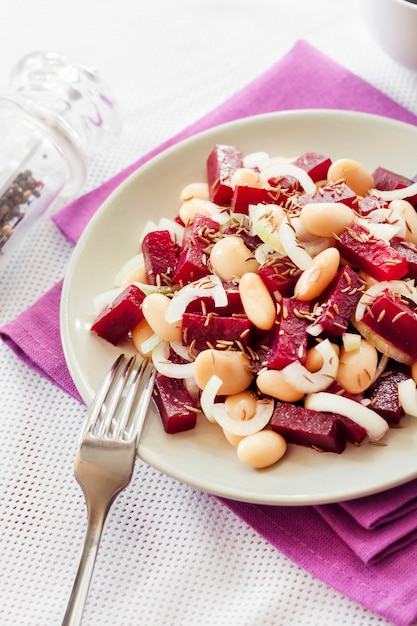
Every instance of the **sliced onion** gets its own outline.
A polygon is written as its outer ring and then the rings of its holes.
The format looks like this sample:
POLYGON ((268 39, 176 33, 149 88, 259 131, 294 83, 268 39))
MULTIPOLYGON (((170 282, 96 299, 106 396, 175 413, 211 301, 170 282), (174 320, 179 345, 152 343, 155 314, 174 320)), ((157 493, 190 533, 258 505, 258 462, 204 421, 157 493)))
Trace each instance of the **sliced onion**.
POLYGON ((370 222, 364 219, 358 219, 357 223, 370 232, 373 236, 377 238, 388 242, 395 236, 403 236, 400 234, 401 228, 398 226, 394 226, 393 224, 374 222, 370 222))
POLYGON ((375 209, 370 212, 367 217, 368 217, 371 223, 385 223, 398 228, 398 234, 401 238, 405 238, 407 231, 407 227, 406 222, 403 216, 398 212, 394 209, 388 208, 382 208, 378 209, 375 209))
POLYGON ((305 270, 309 268, 313 261, 312 256, 307 252, 305 248, 301 246, 297 238, 295 225, 293 223, 300 219, 296 217, 289 218, 288 214, 284 220, 283 220, 279 229, 279 238, 286 253, 299 269, 305 270))
POLYGON ((132 284, 138 287, 147 295, 157 292, 160 293, 165 293, 165 294, 173 292, 175 288, 168 286, 160 285, 162 286, 153 285, 146 283, 142 283, 135 280, 132 284))
POLYGON ((152 360, 158 373, 171 378, 184 379, 194 376, 194 362, 183 364, 172 363, 169 359, 169 354, 170 348, 169 343, 165 341, 161 341, 152 351, 152 360))
POLYGON ((140 235, 139 239, 140 243, 148 233, 153 232, 158 230, 158 225, 152 220, 147 220, 144 227, 143 228, 140 235))
POLYGON ((345 352, 349 352, 354 351, 359 349, 361 345, 361 335, 356 333, 351 333, 345 332, 342 336, 342 341, 345 352))
POLYGON ((196 405, 199 400, 200 396, 200 389, 197 384, 194 377, 193 377, 182 379, 185 387, 196 405))
POLYGON ((388 424, 381 416, 371 409, 354 400, 340 395, 324 392, 319 392, 307 396, 304 403, 305 408, 317 411, 335 413, 347 417, 365 429, 371 441, 378 441, 386 434, 389 428, 388 424))
POLYGON ((125 286, 133 281, 129 280, 129 278, 134 271, 142 267, 144 263, 144 258, 142 252, 130 258, 120 269, 117 274, 115 278, 115 286, 125 286))
POLYGON ((154 332, 151 336, 140 344, 140 350, 143 355, 147 355, 152 353, 155 348, 161 341, 160 337, 156 334, 154 332))
POLYGON ((270 161, 270 157, 267 152, 259 151, 261 152, 256 152, 248 154, 249 155, 244 156, 243 161, 243 166, 246 168, 253 169, 257 168, 257 169, 261 170, 267 166, 270 161))
POLYGON ((170 234, 172 239, 176 244, 181 245, 183 241, 183 239, 185 228, 180 224, 174 220, 164 217, 159 220, 158 226, 158 230, 167 230, 170 234))
POLYGON ((96 313, 100 313, 104 308, 110 305, 123 290, 123 287, 117 287, 112 289, 108 290, 97 295, 93 299, 93 306, 96 313))
POLYGON ((336 376, 339 364, 339 358, 335 350, 330 341, 327 339, 317 345, 316 349, 321 355, 323 359, 323 365, 317 372, 311 372, 298 361, 293 362, 282 369, 281 372, 285 380, 292 386, 303 393, 314 393, 328 388, 336 376))
POLYGON ((291 163, 284 163, 278 163, 272 164, 261 170, 260 177, 261 182, 266 186, 268 186, 268 181, 273 178, 287 177, 287 176, 295 178, 300 184, 306 192, 311 194, 316 192, 317 188, 314 182, 307 172, 301 168, 291 163))
POLYGON ((263 429, 270 421, 274 408, 274 401, 271 397, 257 401, 255 413, 253 417, 247 420, 242 421, 233 419, 227 413, 225 403, 217 403, 212 406, 212 416, 221 427, 229 433, 238 436, 248 436, 263 429))
POLYGON ((223 380, 216 375, 212 375, 208 381, 201 394, 200 401, 202 411, 208 420, 213 423, 217 423, 213 416, 213 408, 215 401, 215 399, 222 384, 223 384, 223 380))
POLYGON ((417 192, 417 181, 408 186, 400 189, 388 190, 382 191, 384 190, 372 189, 370 190, 370 194, 374 196, 378 197, 384 200, 389 201, 408 198, 414 196, 417 192))
POLYGON ((281 257, 282 255, 276 251, 267 244, 263 243, 256 248, 254 252, 254 256, 257 262, 261 265, 267 262, 269 257, 273 255, 275 259, 281 257))
POLYGON ((207 275, 206 277, 188 284, 176 292, 174 296, 167 307, 165 316, 167 321, 171 323, 181 320, 184 313, 189 303, 195 299, 205 297, 209 297, 213 298, 216 307, 226 306, 228 301, 226 292, 219 277, 215 275, 207 275))
POLYGON ((188 346, 184 345, 183 345, 181 341, 172 341, 171 340, 170 345, 173 351, 179 356, 186 361, 190 362, 193 360, 191 357, 188 346))
POLYGON ((417 417, 417 390, 416 385, 413 379, 409 378, 401 381, 398 384, 398 390, 399 400, 405 413, 413 417, 417 417))
POLYGON ((255 205, 251 205, 250 213, 251 229, 252 233, 256 235, 272 249, 280 253, 284 252, 279 234, 280 230, 280 226, 285 218, 285 210, 280 206, 268 204, 259 204, 255 205))

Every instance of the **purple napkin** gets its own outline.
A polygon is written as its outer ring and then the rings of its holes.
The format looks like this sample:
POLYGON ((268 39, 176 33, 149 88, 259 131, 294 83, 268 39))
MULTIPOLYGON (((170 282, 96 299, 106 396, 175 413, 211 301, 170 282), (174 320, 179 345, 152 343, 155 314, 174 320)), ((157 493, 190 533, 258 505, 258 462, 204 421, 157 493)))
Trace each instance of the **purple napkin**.
MULTIPOLYGON (((410 626, 417 618, 417 569, 413 567, 417 559, 417 480, 379 495, 345 503, 313 507, 282 507, 262 506, 222 500, 232 510, 254 528, 278 549, 301 566, 336 589, 373 611, 382 615, 399 626, 410 626)), ((286 109, 323 108, 343 109, 374 113, 417 124, 417 118, 367 83, 332 61, 305 42, 300 41, 273 67, 212 112, 117 175, 99 188, 74 201, 54 216, 54 221, 66 237, 75 244, 88 221, 107 196, 131 173, 157 153, 178 141, 212 126, 249 115, 286 109)), ((80 398, 67 371, 60 341, 58 312, 61 284, 57 284, 29 309, 0 329, 0 336, 18 356, 34 369, 74 396, 80 398)))

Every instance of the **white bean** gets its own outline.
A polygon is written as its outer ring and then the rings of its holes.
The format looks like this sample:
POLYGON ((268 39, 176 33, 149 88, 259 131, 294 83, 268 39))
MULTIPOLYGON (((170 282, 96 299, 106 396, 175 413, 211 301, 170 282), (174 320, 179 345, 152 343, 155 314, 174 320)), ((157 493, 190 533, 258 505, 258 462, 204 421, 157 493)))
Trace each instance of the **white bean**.
POLYGON ((181 321, 178 321, 170 323, 167 321, 165 316, 170 300, 167 296, 161 293, 153 293, 146 296, 142 304, 142 310, 145 318, 149 325, 160 338, 166 341, 180 341, 182 337, 182 332, 181 321))
POLYGON ((338 373, 337 371, 336 379, 348 392, 353 394, 365 391, 371 384, 375 374, 378 362, 378 354, 376 349, 368 342, 362 338, 359 349, 350 351, 347 351, 342 347, 340 355, 338 373))
POLYGON ((247 272, 258 272, 259 264, 254 257, 253 254, 245 244, 242 238, 236 235, 229 235, 219 240, 214 244, 210 254, 210 262, 213 272, 219 276, 223 280, 231 280, 236 278, 240 278, 247 272))
POLYGON ((223 381, 218 392, 219 395, 231 395, 239 393, 247 389, 253 379, 253 372, 252 372, 249 358, 243 353, 239 351, 208 349, 201 352, 197 355, 194 364, 194 377, 200 389, 204 389, 207 383, 213 375, 217 376, 223 381))
POLYGON ((350 189, 359 196, 365 196, 370 189, 374 187, 374 181, 372 176, 365 166, 355 160, 344 158, 333 162, 329 168, 327 177, 330 182, 335 182, 343 180, 350 189))
POLYGON ((280 370, 268 369, 264 369, 259 372, 256 380, 257 388, 265 395, 270 396, 286 402, 295 402, 302 399, 305 394, 288 383, 282 374, 280 370))
POLYGON ((180 206, 179 211, 179 215, 184 225, 186 225, 193 221, 196 215, 199 214, 207 216, 211 216, 214 211, 218 210, 218 206, 210 201, 199 198, 196 197, 186 201, 180 206))
POLYGON ((317 203, 306 204, 302 209, 300 216, 301 223, 307 231, 316 236, 327 237, 331 237, 335 234, 338 235, 347 227, 352 225, 355 220, 355 213, 350 207, 341 202, 327 203, 317 203))
POLYGON ((249 320, 258 328, 262 330, 269 330, 273 327, 276 317, 276 305, 265 284, 262 279, 257 273, 251 272, 246 272, 241 278, 239 282, 239 293, 245 313, 249 320))
POLYGON ((296 284, 294 290, 294 297, 303 301, 309 301, 319 296, 330 283, 336 275, 340 262, 340 252, 335 248, 331 247, 324 250, 314 257, 313 261, 309 268, 303 271, 296 284))
POLYGON ((187 185, 182 189, 180 195, 180 199, 182 203, 190 200, 196 198, 204 200, 209 200, 209 187, 207 182, 195 182, 187 185))
POLYGON ((242 439, 237 446, 237 454, 239 459, 245 464, 256 469, 260 469, 268 467, 274 464, 283 457, 287 449, 287 445, 285 439, 279 434, 271 430, 261 430, 242 439))
POLYGON ((237 186, 247 185, 245 186, 255 187, 259 186, 259 182, 260 178, 258 173, 251 169, 247 168, 238 168, 233 174, 231 178, 231 185, 234 189, 237 186))

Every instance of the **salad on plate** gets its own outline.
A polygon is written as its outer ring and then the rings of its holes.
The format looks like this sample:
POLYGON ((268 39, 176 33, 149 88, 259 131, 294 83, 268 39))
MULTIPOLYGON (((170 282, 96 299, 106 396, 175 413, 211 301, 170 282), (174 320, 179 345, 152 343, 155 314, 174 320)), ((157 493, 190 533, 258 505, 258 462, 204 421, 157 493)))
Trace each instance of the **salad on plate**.
POLYGON ((321 452, 341 454, 348 445, 389 445, 389 428, 398 427, 405 413, 417 417, 417 287, 417 182, 381 166, 371 173, 352 157, 332 161, 329 156, 310 151, 294 158, 273 157, 264 152, 245 154, 235 145, 216 144, 206 160, 207 180, 193 181, 178 191, 178 212, 174 219, 164 217, 156 223, 149 221, 141 234, 137 252, 109 281, 109 291, 98 294, 94 303, 97 313, 90 332, 116 346, 128 341, 143 356, 152 358, 158 372, 154 397, 165 432, 172 434, 193 429, 198 419, 208 419, 216 429, 221 429, 242 462, 257 469, 284 462, 288 444, 307 446, 321 452))

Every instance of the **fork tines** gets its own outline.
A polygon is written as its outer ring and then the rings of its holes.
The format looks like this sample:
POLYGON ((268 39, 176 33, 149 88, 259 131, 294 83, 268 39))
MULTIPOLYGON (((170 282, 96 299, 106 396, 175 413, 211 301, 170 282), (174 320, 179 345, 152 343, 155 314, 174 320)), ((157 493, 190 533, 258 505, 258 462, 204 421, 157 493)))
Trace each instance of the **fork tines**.
POLYGON ((81 435, 81 441, 86 433, 98 437, 120 438, 128 441, 135 438, 141 430, 146 414, 153 388, 156 373, 154 368, 148 359, 143 359, 136 368, 137 357, 133 356, 127 359, 122 353, 115 361, 101 385, 94 399, 89 408, 81 435), (151 369, 149 374, 146 378, 145 373, 146 369, 151 369))

